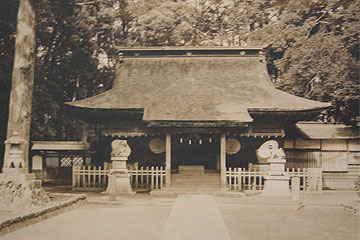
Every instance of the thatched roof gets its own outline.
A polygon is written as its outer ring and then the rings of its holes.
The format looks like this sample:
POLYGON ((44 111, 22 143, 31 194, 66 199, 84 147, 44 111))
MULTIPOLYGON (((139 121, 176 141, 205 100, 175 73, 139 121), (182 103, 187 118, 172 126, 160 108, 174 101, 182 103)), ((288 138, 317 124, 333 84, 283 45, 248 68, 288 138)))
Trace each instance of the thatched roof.
POLYGON ((294 96, 275 89, 270 80, 267 72, 265 60, 260 48, 168 48, 122 49, 123 56, 117 69, 115 82, 112 89, 96 96, 66 104, 74 107, 90 109, 144 109, 143 121, 222 121, 251 122, 252 118, 249 113, 258 111, 265 112, 286 112, 317 111, 327 108, 330 104, 317 102, 294 96))

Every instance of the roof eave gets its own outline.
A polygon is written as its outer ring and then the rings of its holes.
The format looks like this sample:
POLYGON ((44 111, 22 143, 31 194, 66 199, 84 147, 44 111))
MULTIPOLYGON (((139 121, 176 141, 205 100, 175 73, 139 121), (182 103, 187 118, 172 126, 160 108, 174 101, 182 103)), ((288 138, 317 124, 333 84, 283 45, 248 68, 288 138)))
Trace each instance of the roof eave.
POLYGON ((140 47, 136 48, 130 47, 118 47, 117 50, 121 52, 122 51, 160 51, 185 50, 224 50, 222 49, 231 50, 261 50, 267 47, 269 45, 260 45, 256 46, 226 46, 228 47, 220 46, 212 46, 188 47, 180 47, 182 46, 174 47, 140 47))
POLYGON ((144 108, 94 108, 72 105, 67 105, 68 108, 71 114, 86 122, 91 123, 107 122, 113 120, 113 121, 122 120, 129 118, 138 120, 142 119, 144 112, 144 108))
POLYGON ((296 109, 282 108, 248 108, 249 113, 269 113, 282 114, 297 113, 316 112, 320 112, 325 110, 331 106, 331 104, 326 104, 325 102, 324 106, 315 107, 311 108, 296 109))
POLYGON ((281 122, 286 122, 289 124, 293 124, 299 121, 308 120, 312 120, 317 117, 320 113, 324 111, 327 107, 318 107, 320 108, 306 109, 299 110, 299 109, 294 110, 284 109, 271 109, 267 108, 267 109, 252 108, 248 109, 250 116, 254 118, 256 120, 273 120, 281 122))
POLYGON ((247 127, 250 122, 232 121, 224 120, 220 121, 209 121, 203 120, 205 121, 147 121, 147 127, 202 127, 247 127))

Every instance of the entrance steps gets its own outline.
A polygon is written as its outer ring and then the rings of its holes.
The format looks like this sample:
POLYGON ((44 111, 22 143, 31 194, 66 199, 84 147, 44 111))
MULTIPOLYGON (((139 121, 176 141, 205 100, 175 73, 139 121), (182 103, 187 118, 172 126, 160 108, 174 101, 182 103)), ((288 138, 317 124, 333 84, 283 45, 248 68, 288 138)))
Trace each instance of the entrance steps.
POLYGON ((243 195, 239 192, 235 194, 230 192, 224 191, 221 190, 220 175, 219 173, 205 173, 205 169, 204 166, 185 166, 183 165, 178 167, 178 174, 171 174, 171 187, 167 187, 163 189, 159 190, 155 190, 151 191, 151 195, 156 196, 171 197, 175 197, 180 194, 190 194, 194 195, 201 194, 221 196, 240 197, 243 195))
POLYGON ((182 164, 179 168, 179 174, 172 174, 171 178, 172 184, 172 188, 178 190, 186 192, 190 192, 197 191, 195 192, 208 191, 216 191, 220 190, 220 174, 205 174, 205 170, 204 166, 200 165, 193 165, 187 166, 182 164))
POLYGON ((166 188, 157 190, 152 190, 150 193, 151 196, 156 197, 175 198, 180 195, 209 195, 217 197, 222 197, 239 198, 244 197, 247 195, 245 193, 241 192, 237 192, 229 191, 218 189, 203 189, 205 188, 199 189, 182 189, 171 187, 170 188, 166 188))
POLYGON ((179 165, 178 168, 179 174, 203 174, 205 173, 205 169, 203 165, 179 165))
POLYGON ((189 189, 219 189, 220 187, 220 174, 191 174, 187 173, 189 174, 173 174, 171 180, 172 178, 172 187, 176 188, 189 189))

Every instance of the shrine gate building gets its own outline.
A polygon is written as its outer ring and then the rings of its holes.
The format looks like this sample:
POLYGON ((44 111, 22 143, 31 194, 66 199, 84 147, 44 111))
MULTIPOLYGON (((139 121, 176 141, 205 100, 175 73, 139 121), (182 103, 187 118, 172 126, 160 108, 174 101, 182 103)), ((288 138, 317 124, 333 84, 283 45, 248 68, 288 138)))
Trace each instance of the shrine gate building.
POLYGON ((255 151, 261 144, 270 139, 277 140, 282 148, 284 146, 285 138, 298 121, 313 119, 331 105, 327 103, 318 102, 295 96, 276 89, 270 79, 267 70, 263 47, 159 47, 157 48, 121 48, 116 71, 116 76, 111 90, 89 98, 67 103, 74 113, 89 123, 99 126, 100 132, 97 144, 95 162, 100 163, 110 161, 111 141, 118 138, 127 139, 132 151, 128 162, 141 166, 163 166, 166 170, 166 185, 170 185, 173 177, 188 166, 196 166, 198 170, 202 168, 205 174, 218 174, 221 185, 226 185, 225 172, 227 167, 246 167, 250 164, 259 164, 255 151))

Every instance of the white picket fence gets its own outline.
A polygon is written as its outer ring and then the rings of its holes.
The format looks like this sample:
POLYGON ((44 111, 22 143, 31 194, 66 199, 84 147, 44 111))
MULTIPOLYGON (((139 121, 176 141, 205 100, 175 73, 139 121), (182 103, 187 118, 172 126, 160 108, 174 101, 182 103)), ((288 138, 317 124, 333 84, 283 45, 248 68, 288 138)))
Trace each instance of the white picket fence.
POLYGON ((131 177, 130 180, 132 187, 136 189, 140 188, 144 188, 159 189, 163 188, 165 184, 165 180, 166 172, 164 168, 165 167, 145 167, 147 168, 142 167, 138 168, 139 167, 130 167, 129 172, 131 177))
POLYGON ((73 189, 77 190, 84 189, 101 189, 106 188, 106 187, 108 183, 108 174, 110 173, 110 169, 109 168, 105 169, 100 166, 85 166, 82 165, 78 166, 73 166, 72 169, 72 185, 73 189))
MULTIPOLYGON (((261 170, 256 168, 251 169, 241 168, 228 168, 226 172, 226 177, 228 186, 228 190, 242 191, 243 190, 262 190, 264 186, 264 176, 266 176, 266 171, 261 170)), ((298 168, 297 169, 293 168, 287 168, 285 173, 288 173, 290 177, 295 177, 295 176, 300 178, 300 190, 306 190, 308 183, 308 173, 306 168, 302 169, 298 168)))
MULTIPOLYGON (((78 190, 105 189, 108 183, 108 177, 110 173, 110 168, 105 168, 105 169, 100 166, 73 166, 72 171, 72 186, 74 190, 78 190)), ((159 189, 163 188, 165 184, 165 169, 162 167, 130 167, 129 172, 130 181, 131 185, 134 189, 144 188, 159 189)))

